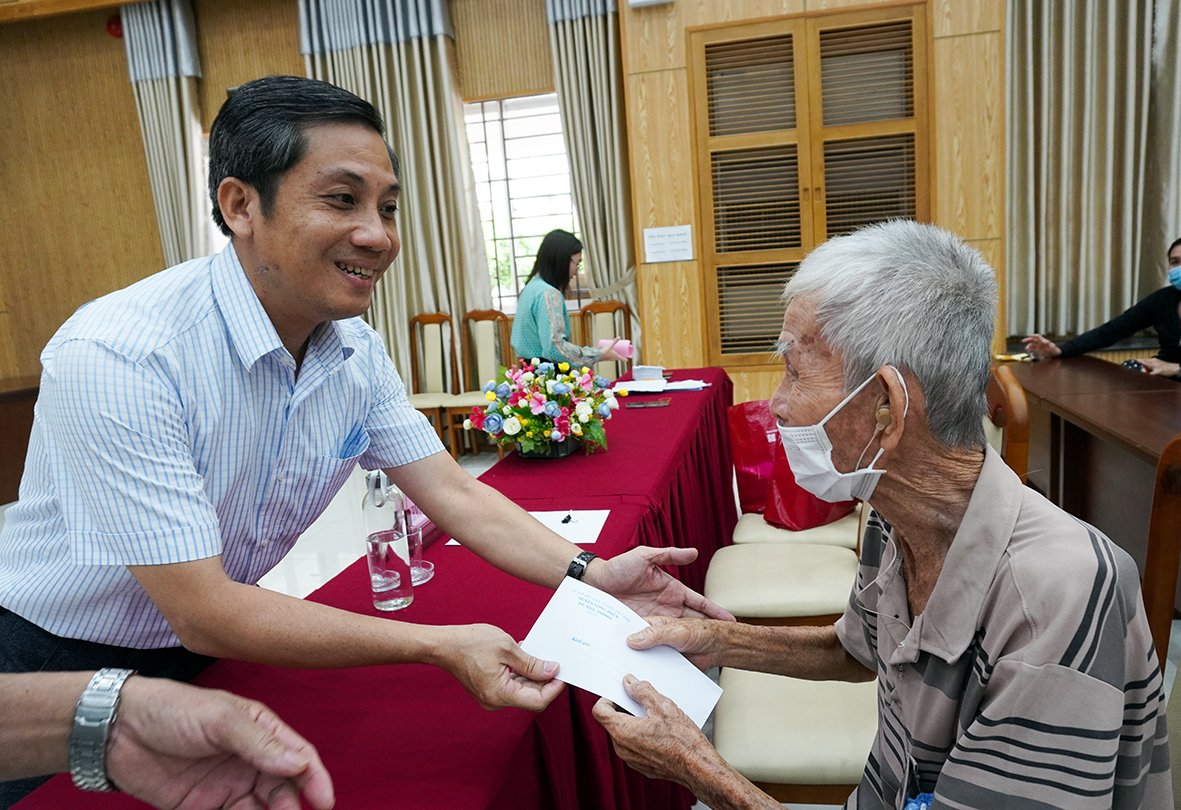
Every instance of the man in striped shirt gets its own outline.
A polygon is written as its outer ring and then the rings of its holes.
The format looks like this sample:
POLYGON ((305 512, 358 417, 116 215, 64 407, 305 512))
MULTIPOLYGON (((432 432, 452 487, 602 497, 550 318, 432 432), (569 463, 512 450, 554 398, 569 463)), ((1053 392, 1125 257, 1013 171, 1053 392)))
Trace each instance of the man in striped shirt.
POLYGON ((84 306, 55 335, 42 354, 43 378, 19 502, 8 511, 0 543, 0 671, 124 667, 159 675, 190 676, 215 656, 301 667, 338 667, 425 661, 446 668, 482 705, 542 709, 559 693, 556 664, 529 658, 504 631, 488 626, 422 626, 347 613, 252 586, 282 558, 358 464, 381 469, 447 532, 498 567, 536 583, 555 587, 569 570, 650 614, 728 616, 661 569, 693 560, 696 550, 639 548, 616 558, 571 564, 581 550, 540 525, 514 504, 464 473, 445 452, 426 420, 414 409, 378 335, 358 317, 368 309, 374 287, 398 254, 399 169, 377 112, 366 102, 329 84, 293 77, 272 77, 245 84, 224 104, 210 132, 210 189, 215 219, 232 242, 217 256, 186 262, 84 306))
MULTIPOLYGON (((831 240, 808 256, 786 288, 787 305, 781 342, 786 375, 771 401, 797 481, 819 497, 837 500, 853 495, 872 504, 857 578, 844 617, 828 627, 766 627, 699 620, 659 620, 630 640, 639 649, 668 643, 706 666, 730 666, 814 680, 878 681, 878 729, 860 784, 846 803, 849 808, 903 808, 922 794, 933 794, 934 808, 1172 808, 1162 677, 1143 609, 1135 563, 1108 539, 1026 487, 986 445, 982 429, 996 299, 994 274, 975 251, 936 227, 896 220, 831 240)), ((647 683, 624 684, 649 713, 646 719, 627 717, 602 700, 594 709, 624 757, 646 773, 682 781, 714 810, 781 806, 729 767, 686 717, 647 683)))

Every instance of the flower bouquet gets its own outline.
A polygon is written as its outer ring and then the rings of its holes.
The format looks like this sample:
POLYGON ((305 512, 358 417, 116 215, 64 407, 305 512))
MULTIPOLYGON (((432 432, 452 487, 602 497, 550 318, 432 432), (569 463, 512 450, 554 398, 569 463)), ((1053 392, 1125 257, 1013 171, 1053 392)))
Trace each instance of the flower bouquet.
POLYGON ((464 430, 482 430, 501 446, 515 445, 520 455, 527 457, 560 457, 569 454, 580 443, 588 454, 598 448, 606 449, 605 422, 618 406, 616 395, 605 378, 594 375, 587 366, 574 371, 568 363, 555 364, 534 359, 501 370, 497 380, 490 381, 482 388, 489 405, 475 408, 464 424, 464 430))

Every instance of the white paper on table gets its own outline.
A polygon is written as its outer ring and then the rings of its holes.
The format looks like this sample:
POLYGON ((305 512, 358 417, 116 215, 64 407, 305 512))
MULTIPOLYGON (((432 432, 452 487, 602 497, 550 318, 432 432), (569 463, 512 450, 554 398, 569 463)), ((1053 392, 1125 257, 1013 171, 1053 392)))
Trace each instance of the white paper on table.
MULTIPOLYGON (((551 530, 570 542, 583 545, 595 543, 610 513, 610 510, 561 510, 559 511, 530 511, 529 514, 551 530)), ((446 545, 461 545, 456 539, 450 539, 446 545)))
POLYGON ((530 655, 560 663, 558 679, 606 698, 635 715, 645 716, 643 708, 625 693, 622 682, 624 675, 630 673, 639 679, 648 681, 660 692, 672 700, 700 727, 705 723, 721 695, 721 688, 673 648, 662 646, 640 652, 627 646, 626 637, 648 626, 646 621, 613 596, 575 579, 566 576, 520 646, 530 655))
POLYGON ((633 380, 616 382, 611 390, 616 391, 620 389, 624 389, 631 393, 660 393, 664 391, 669 384, 664 378, 654 380, 633 380))
POLYGON ((699 380, 679 380, 677 381, 669 381, 665 387, 665 391, 675 391, 700 390, 712 384, 699 380))

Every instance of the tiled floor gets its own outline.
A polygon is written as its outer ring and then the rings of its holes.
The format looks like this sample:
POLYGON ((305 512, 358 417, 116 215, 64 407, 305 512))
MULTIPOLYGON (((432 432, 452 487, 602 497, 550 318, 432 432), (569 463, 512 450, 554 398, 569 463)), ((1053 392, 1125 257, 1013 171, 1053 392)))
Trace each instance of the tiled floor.
MULTIPOLYGON (((319 587, 361 556, 363 552, 363 531, 360 520, 360 506, 364 490, 363 477, 359 469, 348 481, 320 518, 309 528, 286 558, 259 582, 263 586, 301 598, 319 587)), ((1165 677, 1167 689, 1173 684, 1181 656, 1181 620, 1174 622, 1165 677)), ((494 453, 486 452, 476 456, 465 456, 460 463, 474 475, 478 475, 497 461, 494 453)), ((829 810, 829 806, 791 805, 791 810, 829 810)), ((704 804, 697 804, 693 810, 709 810, 704 804)), ((3 512, 0 508, 0 526, 3 526, 3 512)))

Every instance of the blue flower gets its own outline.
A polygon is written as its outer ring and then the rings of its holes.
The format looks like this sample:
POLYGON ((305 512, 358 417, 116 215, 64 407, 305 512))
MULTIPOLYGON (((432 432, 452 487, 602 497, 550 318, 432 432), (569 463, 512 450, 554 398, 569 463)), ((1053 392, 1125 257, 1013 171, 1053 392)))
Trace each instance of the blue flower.
POLYGON ((498 398, 503 399, 507 398, 512 390, 510 386, 507 382, 503 382, 495 387, 495 391, 498 398))
POLYGON ((568 393, 572 390, 569 384, 562 382, 555 382, 553 389, 553 393, 557 395, 563 395, 568 393))
POLYGON ((485 383, 481 390, 484 394, 495 389, 496 385, 495 381, 491 380, 485 383))
POLYGON ((560 413, 560 406, 553 400, 549 400, 545 403, 544 410, 546 415, 552 418, 556 418, 560 413))
POLYGON ((490 413, 486 415, 484 422, 484 430, 488 433, 492 435, 500 433, 503 427, 503 417, 497 413, 490 413))
MULTIPOLYGON (((598 414, 601 418, 605 419, 609 418, 611 414, 611 409, 605 402, 599 406, 597 410, 598 414)), ((487 421, 485 425, 487 428, 487 421)))
POLYGON ((552 440, 556 442, 562 440, 562 434, 557 430, 553 430, 550 435, 552 440))
POLYGON ((548 362, 543 362, 536 366, 535 372, 540 374, 543 373, 552 373, 554 370, 554 365, 547 361, 548 362))
POLYGON ((594 379, 594 384, 598 389, 607 388, 611 383, 605 378, 601 376, 596 376, 594 379))

